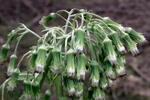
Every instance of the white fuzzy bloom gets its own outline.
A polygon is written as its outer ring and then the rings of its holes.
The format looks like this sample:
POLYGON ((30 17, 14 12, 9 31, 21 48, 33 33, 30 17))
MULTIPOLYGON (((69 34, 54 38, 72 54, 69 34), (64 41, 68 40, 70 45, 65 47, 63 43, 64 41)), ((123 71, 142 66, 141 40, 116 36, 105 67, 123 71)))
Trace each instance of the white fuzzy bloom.
POLYGON ((116 62, 117 59, 115 55, 110 55, 109 54, 108 59, 112 64, 116 62))
POLYGON ((143 43, 146 42, 146 38, 142 35, 141 36, 141 40, 139 40, 139 43, 143 43))
POLYGON ((68 90, 69 96, 72 96, 75 92, 75 88, 73 87, 68 90))
POLYGON ((125 52, 126 51, 124 46, 118 46, 118 51, 121 52, 125 52))
POLYGON ((99 82, 98 78, 97 80, 96 77, 93 77, 92 80, 92 84, 90 84, 94 87, 97 87, 99 82))
POLYGON ((36 66, 36 71, 41 72, 45 71, 43 70, 44 66, 39 63, 37 63, 36 66))
POLYGON ((10 76, 14 73, 14 69, 8 69, 7 74, 9 76, 10 76))
POLYGON ((124 27, 120 25, 119 28, 119 30, 124 31, 125 31, 125 28, 124 27))
POLYGON ((85 78, 85 71, 81 70, 79 70, 81 71, 77 73, 77 77, 79 81, 81 79, 84 80, 85 78))
POLYGON ((82 95, 83 91, 82 89, 81 91, 78 91, 74 94, 78 97, 80 97, 82 95))
POLYGON ((104 89, 108 87, 108 85, 109 84, 105 83, 103 84, 102 85, 103 90, 104 89))
POLYGON ((69 67, 69 69, 67 69, 67 74, 69 77, 73 76, 75 72, 75 68, 73 67, 69 67))
POLYGON ((116 77, 115 73, 111 70, 110 70, 105 74, 109 77, 115 79, 116 77))
POLYGON ((138 46, 133 46, 135 47, 130 47, 130 50, 133 55, 135 55, 139 53, 139 51, 137 47, 138 46))
POLYGON ((75 47, 76 51, 83 51, 83 46, 81 45, 76 45, 76 49, 75 47))
POLYGON ((124 66, 120 66, 116 71, 117 74, 121 76, 122 75, 126 74, 125 67, 124 66))

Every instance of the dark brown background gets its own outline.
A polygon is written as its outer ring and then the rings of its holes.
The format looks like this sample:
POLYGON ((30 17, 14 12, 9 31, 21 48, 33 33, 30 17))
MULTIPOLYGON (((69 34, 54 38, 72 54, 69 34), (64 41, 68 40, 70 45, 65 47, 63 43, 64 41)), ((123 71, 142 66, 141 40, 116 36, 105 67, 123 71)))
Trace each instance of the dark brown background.
MULTIPOLYGON (((149 42, 150 38, 150 0, 0 0, 0 47, 6 40, 7 33, 19 23, 21 22, 24 23, 32 29, 37 32, 39 32, 38 20, 39 21, 41 17, 41 16, 46 15, 51 12, 57 11, 61 9, 65 9, 69 10, 72 8, 82 8, 90 10, 102 16, 109 16, 115 21, 122 24, 124 26, 130 26, 134 28, 136 30, 143 33, 146 37, 149 42)), ((109 99, 112 100, 150 100, 150 48, 150 44, 146 43, 140 47, 141 54, 135 57, 133 57, 128 54, 126 55, 127 59, 127 63, 128 75, 116 81, 112 89, 111 88, 112 92, 109 93, 109 99)), ((34 42, 34 39, 27 37, 26 39, 21 45, 19 49, 18 55, 21 55, 31 44, 31 42, 34 42)), ((0 65, 0 79, 1 77, 0 83, 2 83, 6 78, 7 60, 4 65, 0 65)), ((9 100, 16 100, 17 96, 15 95, 19 95, 20 91, 16 91, 12 93, 6 91, 6 97, 9 100), (7 95, 9 94, 10 96, 7 95)), ((55 96, 54 94, 51 100, 54 100, 55 96)))

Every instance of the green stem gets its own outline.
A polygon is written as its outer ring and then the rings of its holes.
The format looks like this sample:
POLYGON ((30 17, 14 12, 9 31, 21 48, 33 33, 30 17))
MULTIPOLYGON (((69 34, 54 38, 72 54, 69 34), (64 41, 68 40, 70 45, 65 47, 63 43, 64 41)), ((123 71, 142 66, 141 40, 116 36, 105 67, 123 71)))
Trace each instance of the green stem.
POLYGON ((69 12, 68 16, 65 26, 65 35, 67 32, 68 26, 69 20, 70 22, 71 14, 72 14, 74 9, 73 9, 69 12))
POLYGON ((19 68, 22 62, 25 57, 26 56, 32 52, 30 51, 26 53, 21 57, 21 58, 17 66, 17 68, 19 68))
POLYGON ((40 39, 41 37, 37 34, 28 28, 23 24, 22 25, 25 29, 26 30, 35 36, 40 39))
POLYGON ((24 33, 23 32, 19 38, 18 36, 18 39, 14 52, 15 55, 17 52, 18 47, 21 40, 27 32, 26 30, 24 33))

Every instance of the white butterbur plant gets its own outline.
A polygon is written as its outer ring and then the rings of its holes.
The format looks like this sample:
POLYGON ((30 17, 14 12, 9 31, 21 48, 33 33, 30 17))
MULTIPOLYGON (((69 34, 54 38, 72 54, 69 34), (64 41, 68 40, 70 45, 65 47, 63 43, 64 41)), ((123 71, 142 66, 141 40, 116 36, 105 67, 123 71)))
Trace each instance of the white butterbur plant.
POLYGON ((67 100, 67 98, 72 98, 72 100, 104 100, 107 93, 107 89, 112 86, 114 81, 118 78, 127 74, 125 64, 126 62, 124 54, 128 51, 133 55, 137 55, 139 51, 136 45, 141 44, 146 42, 146 38, 141 34, 136 31, 130 27, 123 27, 122 25, 115 22, 108 17, 102 17, 89 11, 82 9, 71 9, 70 11, 62 10, 50 14, 41 18, 40 22, 39 22, 42 28, 41 32, 44 35, 40 35, 35 32, 31 30, 25 25, 21 24, 15 29, 11 31, 8 35, 8 39, 5 44, 2 45, 0 51, 0 63, 3 63, 6 59, 8 53, 13 46, 9 45, 16 43, 14 50, 10 57, 7 71, 8 79, 1 85, 2 93, 2 100, 4 100, 4 89, 6 85, 8 91, 12 91, 17 88, 18 82, 24 86, 24 89, 21 94, 19 100, 47 100, 51 97, 51 93, 52 87, 56 87, 56 95, 59 100, 67 100), (18 57, 18 49, 19 45, 22 40, 27 34, 31 34, 37 38, 37 42, 25 53, 21 57, 18 57), (51 26, 49 22, 53 22, 56 18, 61 18, 65 23, 64 25, 60 24, 55 26, 51 26), (41 92, 44 82, 48 82, 48 86, 46 86, 45 94, 41 92), (26 68, 21 69, 23 60, 24 61, 28 62, 23 64, 26 68), (15 40, 17 42, 11 42, 15 40), (68 15, 66 19, 66 14, 68 15))

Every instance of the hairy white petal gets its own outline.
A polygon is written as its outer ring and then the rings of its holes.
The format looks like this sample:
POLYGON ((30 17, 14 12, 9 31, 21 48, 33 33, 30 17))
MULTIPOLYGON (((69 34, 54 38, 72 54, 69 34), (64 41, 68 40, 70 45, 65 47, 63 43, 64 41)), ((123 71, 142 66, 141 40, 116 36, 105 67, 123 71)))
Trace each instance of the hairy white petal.
POLYGON ((139 51, 137 47, 135 46, 133 47, 131 47, 130 50, 133 55, 137 55, 135 54, 139 53, 139 51))
POLYGON ((75 92, 75 88, 73 86, 72 88, 68 90, 69 96, 73 95, 75 92))
POLYGON ((97 78, 95 76, 92 80, 92 86, 97 87, 98 85, 99 80, 95 79, 97 78))
POLYGON ((125 67, 124 66, 120 66, 122 67, 118 67, 120 68, 116 70, 118 71, 116 71, 118 75, 123 75, 127 72, 125 72, 125 67))
POLYGON ((81 96, 83 92, 83 90, 79 91, 77 91, 76 94, 77 97, 81 96))
POLYGON ((83 46, 81 45, 76 45, 76 48, 74 48, 78 51, 83 51, 83 46))
POLYGON ((77 73, 77 76, 78 80, 83 79, 84 81, 85 77, 85 71, 82 71, 81 69, 81 71, 77 73))
POLYGON ((67 73, 69 77, 73 76, 74 72, 75 74, 75 69, 71 67, 70 66, 68 70, 67 68, 67 73))
POLYGON ((9 76, 10 76, 14 73, 14 69, 8 69, 7 74, 9 76))
POLYGON ((44 66, 39 63, 37 63, 36 66, 36 71, 40 72, 44 72, 43 71, 44 66))

